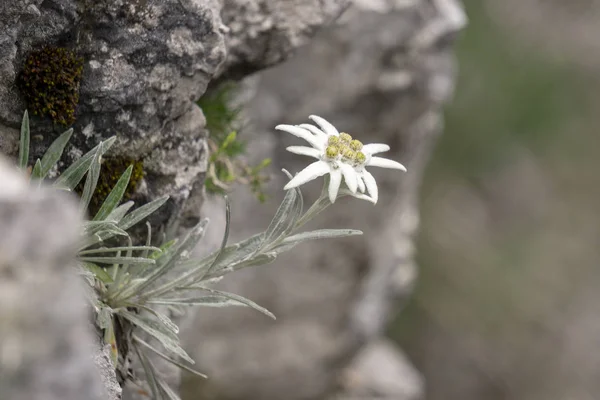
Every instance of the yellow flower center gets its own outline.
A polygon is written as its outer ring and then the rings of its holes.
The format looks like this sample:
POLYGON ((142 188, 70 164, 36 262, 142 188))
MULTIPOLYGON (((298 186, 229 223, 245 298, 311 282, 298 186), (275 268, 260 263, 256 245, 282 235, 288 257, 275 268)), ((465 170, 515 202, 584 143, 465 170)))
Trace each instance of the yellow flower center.
POLYGON ((358 151, 362 149, 363 145, 360 141, 355 139, 350 142, 350 146, 354 151, 358 151))
POLYGON ((339 155, 340 151, 338 147, 334 145, 329 145, 326 149, 326 156, 329 158, 335 158, 339 155))
POLYGON ((342 142, 350 143, 352 140, 352 136, 347 133, 343 132, 341 133, 340 133, 339 137, 342 142))
POLYGON ((355 158, 356 154, 357 153, 348 147, 347 147, 343 149, 342 155, 345 160, 352 160, 355 158))
POLYGON ((366 156, 363 152, 359 151, 357 151, 354 158, 354 161, 359 164, 363 164, 366 160, 366 156))
POLYGON ((328 145, 332 146, 336 146, 340 144, 340 138, 337 136, 329 136, 328 141, 328 145))

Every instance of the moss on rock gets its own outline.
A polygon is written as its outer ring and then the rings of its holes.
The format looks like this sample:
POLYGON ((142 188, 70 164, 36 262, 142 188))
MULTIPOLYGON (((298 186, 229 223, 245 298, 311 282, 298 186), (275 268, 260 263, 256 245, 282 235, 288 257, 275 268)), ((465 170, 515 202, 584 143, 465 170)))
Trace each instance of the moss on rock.
POLYGON ((60 47, 46 46, 31 52, 27 57, 18 77, 18 86, 27 104, 27 108, 32 115, 51 118, 55 122, 67 126, 71 125, 75 120, 75 113, 79 98, 79 89, 83 68, 83 59, 77 56, 74 51, 60 47))

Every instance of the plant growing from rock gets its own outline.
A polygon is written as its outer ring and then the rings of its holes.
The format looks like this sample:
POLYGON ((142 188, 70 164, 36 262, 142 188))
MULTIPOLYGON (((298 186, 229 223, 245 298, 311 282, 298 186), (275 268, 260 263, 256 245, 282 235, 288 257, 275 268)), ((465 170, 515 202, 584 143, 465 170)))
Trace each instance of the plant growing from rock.
MULTIPOLYGON (((192 252, 204 235, 208 224, 208 219, 202 220, 184 236, 155 246, 151 242, 150 223, 145 245, 134 245, 127 230, 147 218, 167 201, 167 197, 160 198, 134 209, 132 201, 121 203, 133 172, 132 164, 126 169, 91 219, 83 223, 81 242, 78 253, 79 269, 89 286, 89 298, 96 317, 95 324, 112 350, 112 360, 117 370, 128 379, 125 353, 131 349, 138 356, 145 373, 145 386, 154 399, 179 400, 178 396, 157 372, 148 354, 153 354, 193 374, 205 376, 192 368, 194 362, 181 346, 178 337, 179 328, 168 316, 158 310, 159 305, 176 308, 195 306, 216 307, 243 306, 252 308, 272 318, 272 313, 250 300, 235 294, 215 289, 212 285, 229 273, 245 268, 267 264, 275 260, 278 255, 305 241, 359 235, 363 232, 350 229, 325 229, 302 231, 303 226, 339 198, 348 195, 377 203, 377 189, 375 183, 365 173, 364 167, 370 165, 404 169, 400 164, 371 155, 389 149, 385 144, 364 145, 337 130, 322 118, 311 116, 321 129, 311 125, 283 125, 276 127, 303 138, 313 145, 313 149, 295 146, 290 151, 320 159, 293 178, 284 170, 291 180, 286 187, 287 192, 267 229, 235 244, 228 244, 230 225, 230 206, 226 200, 226 227, 219 250, 202 258, 191 257, 192 252), (299 185, 327 173, 321 196, 306 211, 299 185), (159 343, 160 347, 144 339, 142 332, 159 343), (342 174, 346 185, 341 187, 342 174)), ((115 142, 116 137, 102 142, 72 164, 49 184, 60 190, 72 191, 83 181, 79 208, 85 216, 99 180, 103 157, 115 142)), ((22 123, 18 162, 19 167, 30 172, 31 184, 41 184, 60 159, 73 131, 69 130, 59 136, 32 168, 28 168, 29 146, 29 119, 26 111, 22 123)))
POLYGON ((210 133, 208 140, 211 155, 208 161, 208 167, 205 185, 208 192, 214 194, 225 194, 230 190, 233 183, 240 183, 244 185, 248 185, 259 201, 264 202, 267 198, 262 186, 269 180, 269 176, 263 173, 265 168, 271 163, 271 159, 265 159, 256 165, 250 165, 242 159, 246 151, 246 145, 238 136, 238 129, 235 125, 239 120, 241 109, 231 104, 231 96, 235 88, 232 83, 227 83, 220 86, 212 92, 204 95, 198 102, 206 118, 206 127, 210 133))

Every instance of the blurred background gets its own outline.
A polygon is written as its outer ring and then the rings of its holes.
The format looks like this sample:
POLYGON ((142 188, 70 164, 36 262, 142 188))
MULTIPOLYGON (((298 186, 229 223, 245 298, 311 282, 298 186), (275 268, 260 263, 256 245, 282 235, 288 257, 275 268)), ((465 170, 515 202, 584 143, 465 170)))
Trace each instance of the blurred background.
POLYGON ((600 227, 599 124, 600 30, 600 2, 591 0, 464 0, 470 23, 456 44, 460 72, 453 100, 445 111, 445 128, 427 170, 421 193, 421 226, 418 242, 419 277, 414 293, 388 330, 425 378, 427 400, 501 400, 600 399, 600 227))

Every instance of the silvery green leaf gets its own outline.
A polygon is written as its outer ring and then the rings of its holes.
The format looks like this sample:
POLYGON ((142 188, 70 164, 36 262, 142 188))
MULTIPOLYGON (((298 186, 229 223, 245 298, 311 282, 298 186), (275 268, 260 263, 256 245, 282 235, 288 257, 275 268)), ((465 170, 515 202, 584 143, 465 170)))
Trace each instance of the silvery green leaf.
POLYGON ((181 398, 170 388, 166 382, 159 378, 157 378, 157 382, 161 390, 168 400, 181 400, 181 398))
POLYGON ((80 251, 78 255, 87 255, 92 254, 112 252, 121 251, 155 251, 160 252, 161 250, 159 248, 151 246, 124 246, 120 247, 103 247, 99 248, 80 251))
POLYGON ((101 142, 92 160, 87 176, 83 190, 80 202, 80 207, 82 211, 87 209, 93 195, 95 191, 100 174, 101 165, 102 143, 101 142))
POLYGON ((285 230, 289 228, 290 222, 290 217, 297 204, 297 190, 288 190, 284 198, 270 224, 264 235, 264 244, 269 244, 280 236, 285 230))
POLYGON ((96 278, 105 284, 108 284, 113 282, 113 280, 111 276, 106 272, 106 270, 90 262, 83 261, 82 264, 88 271, 92 273, 95 277, 96 278))
POLYGON ((27 167, 29 155, 30 137, 30 132, 28 112, 26 109, 23 116, 20 133, 19 152, 19 163, 18 165, 20 169, 25 170, 27 167))
POLYGON ((224 196, 225 204, 225 210, 226 218, 225 229, 220 248, 217 253, 214 259, 209 266, 205 273, 204 270, 198 279, 202 279, 205 274, 212 272, 215 268, 220 259, 224 256, 224 251, 226 247, 229 236, 231 216, 230 203, 227 195, 224 196))
POLYGON ((129 183, 133 168, 131 164, 121 176, 103 203, 101 207, 93 219, 96 221, 105 219, 120 203, 126 190, 129 183))
POLYGON ((179 334, 179 328, 170 318, 163 314, 147 306, 138 304, 131 304, 134 306, 144 310, 150 313, 156 317, 160 323, 162 323, 165 327, 167 329, 175 334, 179 334))
POLYGON ((163 205, 169 198, 168 196, 165 196, 154 200, 138 208, 127 215, 119 222, 119 227, 125 230, 133 226, 150 215, 163 205))
POLYGON ((42 167, 40 159, 37 159, 32 171, 31 178, 34 179, 41 180, 42 178, 42 167))
POLYGON ((116 136, 114 136, 102 142, 72 164, 58 177, 54 183, 54 186, 73 190, 79 183, 83 177, 88 171, 96 153, 100 147, 102 150, 101 155, 102 155, 109 150, 116 140, 116 136))
POLYGON ((194 364, 194 360, 181 348, 177 335, 167 329, 157 321, 144 318, 125 310, 120 310, 119 314, 160 342, 167 350, 175 354, 191 364, 194 364))
POLYGON ((128 257, 124 256, 118 257, 108 257, 86 256, 80 256, 79 258, 81 261, 94 263, 107 264, 155 264, 155 260, 139 257, 128 257))
MULTIPOLYGON (((308 232, 304 232, 290 236, 286 238, 282 241, 280 246, 286 246, 286 250, 289 249, 288 245, 295 245, 302 242, 310 240, 324 239, 344 237, 349 236, 362 235, 363 232, 359 230, 349 229, 321 229, 317 230, 308 232)), ((279 250, 280 248, 278 245, 275 249, 279 250)))
POLYGON ((207 275, 205 279, 209 279, 221 276, 226 274, 232 272, 245 268, 254 266, 263 265, 269 264, 275 260, 277 256, 277 252, 269 252, 265 253, 259 254, 250 258, 249 259, 228 265, 223 268, 216 270, 212 273, 207 275))
POLYGON ((137 336, 133 334, 133 338, 136 342, 154 353, 165 360, 180 368, 197 376, 204 378, 209 378, 205 375, 176 360, 168 356, 146 342, 137 336))
POLYGON ((158 384, 156 380, 156 376, 154 367, 150 361, 142 351, 138 347, 134 345, 134 348, 142 365, 145 375, 146 380, 149 386, 153 396, 153 400, 161 400, 163 396, 160 396, 159 388, 158 384))
MULTIPOLYGON (((151 225, 147 220, 146 222, 147 232, 146 243, 146 247, 149 248, 151 247, 152 235, 151 225)), ((162 252, 160 248, 155 251, 153 251, 152 256, 151 258, 156 259, 158 255, 162 252), (153 256, 156 254, 157 256, 153 256)), ((145 250, 142 255, 144 257, 150 257, 150 250, 145 250)))
POLYGON ((207 291, 214 294, 228 298, 231 300, 241 303, 262 313, 268 316, 273 319, 276 319, 275 315, 263 307, 248 299, 242 296, 235 294, 214 289, 204 289, 207 291))
POLYGON ((168 287, 175 281, 168 282, 164 285, 146 293, 142 292, 149 287, 159 279, 167 274, 171 269, 175 267, 182 256, 188 255, 196 246, 204 234, 206 225, 208 224, 208 220, 204 219, 187 233, 185 238, 170 248, 157 259, 157 267, 150 272, 145 281, 136 287, 131 288, 123 294, 125 296, 142 295, 146 297, 150 297, 164 291, 168 287))
POLYGON ((71 137, 74 129, 69 129, 63 133, 56 139, 53 142, 43 156, 41 160, 41 177, 45 178, 48 173, 56 164, 61 157, 63 153, 64 149, 71 137))
POLYGON ((112 222, 119 223, 127 213, 132 206, 134 205, 134 201, 129 201, 125 203, 124 203, 117 207, 106 217, 106 221, 110 221, 112 222))
POLYGON ((192 305, 197 305, 219 307, 237 305, 247 306, 256 310, 274 319, 276 319, 273 314, 263 307, 248 299, 238 295, 231 293, 208 288, 204 288, 203 290, 211 293, 213 296, 204 296, 192 298, 175 299, 155 300, 156 301, 162 301, 161 305, 167 302, 172 302, 169 304, 192 305))

